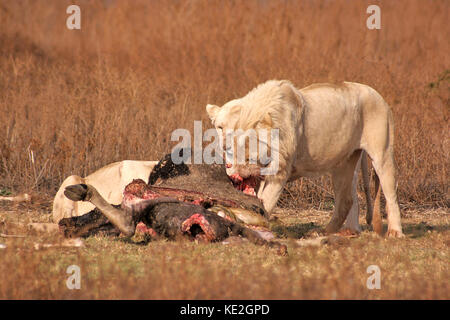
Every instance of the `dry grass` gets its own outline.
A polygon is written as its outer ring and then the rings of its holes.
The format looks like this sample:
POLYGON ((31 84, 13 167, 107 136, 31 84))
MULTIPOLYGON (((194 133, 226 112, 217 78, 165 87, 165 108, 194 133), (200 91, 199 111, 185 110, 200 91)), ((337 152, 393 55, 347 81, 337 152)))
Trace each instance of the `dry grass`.
MULTIPOLYGON (((174 145, 169 134, 176 128, 193 128, 193 121, 202 119, 205 127, 211 127, 204 108, 207 103, 219 104, 243 95, 257 84, 272 78, 290 78, 299 88, 317 82, 357 81, 373 86, 382 94, 394 110, 396 127, 396 158, 399 168, 399 195, 402 205, 448 206, 449 130, 449 26, 447 22, 448 1, 434 1, 432 5, 422 1, 382 2, 382 30, 370 31, 365 26, 367 2, 361 1, 172 1, 79 1, 82 11, 82 30, 73 32, 65 27, 67 1, 35 1, 8 1, 0 5, 0 123, 0 188, 16 191, 31 190, 52 196, 64 177, 74 173, 84 175, 110 162, 125 159, 157 159, 174 145), (32 150, 35 162, 29 161, 32 150)), ((284 198, 284 205, 321 205, 331 192, 329 178, 324 178, 294 183, 284 198)))
MULTIPOLYGON (((34 243, 58 243, 61 239, 55 236, 33 234, 29 232, 25 239, 3 239, 9 248, 0 251, 0 299, 340 299, 450 299, 448 262, 450 239, 448 210, 408 212, 403 221, 407 237, 403 239, 383 239, 365 230, 361 236, 341 245, 335 244, 318 247, 295 248, 290 239, 299 237, 317 227, 323 227, 330 217, 328 212, 312 210, 303 212, 300 216, 295 211, 279 210, 277 215, 284 225, 276 230, 281 237, 288 236, 289 257, 277 256, 273 250, 246 243, 226 245, 220 244, 197 244, 189 242, 177 242, 157 241, 143 245, 136 236, 131 242, 124 239, 98 237, 87 238, 85 249, 54 249, 33 250, 34 243), (68 276, 65 269, 74 264, 81 267, 81 290, 68 290, 65 283, 68 276), (379 265, 381 272, 381 289, 369 291, 366 286, 367 278, 371 275, 366 272, 368 265, 379 265)), ((27 221, 46 221, 50 219, 49 215, 36 214, 23 208, 18 211, 0 212, 0 221, 4 222, 0 232, 25 234, 26 230, 14 227, 14 223, 27 221)))
MULTIPOLYGON (((66 8, 72 1, 29 0, 0 2, 0 193, 30 191, 42 198, 41 208, 42 219, 48 219, 49 203, 62 180, 69 174, 85 175, 110 162, 126 159, 157 159, 171 148, 170 133, 177 128, 193 129, 193 120, 203 120, 203 128, 210 127, 204 107, 208 103, 220 104, 245 94, 257 84, 273 78, 288 79, 300 88, 315 82, 355 81, 370 85, 379 91, 393 109, 396 127, 395 156, 398 166, 398 192, 402 208, 440 207, 448 214, 450 81, 448 1, 376 1, 382 8, 382 30, 376 31, 365 28, 367 1, 113 1, 78 0, 82 13, 82 28, 79 32, 66 29, 66 8)), ((304 249, 284 258, 268 254, 265 249, 247 245, 243 247, 199 246, 191 244, 153 243, 143 247, 100 238, 89 239, 89 249, 40 252, 10 249, 0 252, 0 298, 70 298, 74 297, 177 298, 448 298, 448 233, 434 231, 415 239, 405 239, 394 243, 364 235, 347 248, 304 249), (86 289, 74 294, 61 286, 65 265, 75 261, 88 271, 86 289), (386 274, 386 286, 377 293, 368 291, 363 285, 367 261, 375 259, 386 274)), ((329 177, 298 181, 287 188, 279 204, 285 208, 312 207, 329 210, 333 205, 329 177)), ((295 216, 305 222, 312 216, 295 216)))

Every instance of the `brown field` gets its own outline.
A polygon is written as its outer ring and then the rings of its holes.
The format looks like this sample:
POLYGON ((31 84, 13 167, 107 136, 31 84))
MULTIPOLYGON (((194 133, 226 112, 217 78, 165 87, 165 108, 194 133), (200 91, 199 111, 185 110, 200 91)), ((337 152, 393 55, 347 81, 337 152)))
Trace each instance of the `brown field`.
MULTIPOLYGON (((148 1, 80 0, 82 30, 68 30, 66 9, 73 1, 40 0, 20 1, 7 0, 0 3, 0 195, 31 192, 34 202, 24 205, 1 204, 0 232, 22 233, 27 231, 13 225, 18 222, 51 220, 51 200, 63 179, 70 174, 85 175, 111 162, 125 159, 154 160, 168 152, 177 142, 170 142, 170 133, 177 128, 193 129, 193 120, 203 120, 204 129, 211 127, 204 108, 207 103, 220 104, 245 94, 256 85, 269 79, 289 79, 299 88, 317 82, 355 81, 370 85, 380 93, 393 109, 395 124, 395 156, 398 167, 398 192, 406 239, 381 239, 368 231, 344 245, 291 249, 289 257, 279 257, 270 250, 247 244, 225 246, 221 244, 205 245, 159 241, 140 246, 138 240, 129 241, 97 237, 87 239, 85 248, 33 250, 33 243, 55 241, 60 238, 32 234, 23 239, 0 238, 9 247, 0 251, 0 299, 116 298, 205 299, 212 298, 341 299, 449 299, 449 188, 450 45, 449 1, 402 0, 394 1, 148 1), (83 269, 83 290, 67 291, 65 267, 75 263, 83 269), (382 272, 382 290, 368 290, 365 285, 367 265, 378 264, 382 272), (368 30, 366 9, 369 4, 380 4, 382 30, 368 30)), ((310 229, 324 226, 331 213, 333 198, 329 177, 304 179, 288 185, 280 201, 277 215, 284 225, 276 231, 281 237, 300 238, 310 229)))

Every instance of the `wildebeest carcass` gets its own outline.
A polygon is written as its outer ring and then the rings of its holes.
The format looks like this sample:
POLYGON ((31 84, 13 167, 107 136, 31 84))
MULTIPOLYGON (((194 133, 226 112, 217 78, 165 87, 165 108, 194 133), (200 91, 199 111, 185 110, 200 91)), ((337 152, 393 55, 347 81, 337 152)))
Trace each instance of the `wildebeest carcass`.
POLYGON ((159 235, 172 239, 181 236, 208 242, 220 241, 230 236, 243 236, 255 244, 266 245, 279 248, 281 254, 287 250, 285 246, 273 241, 267 241, 257 232, 241 224, 262 225, 268 223, 263 216, 265 212, 262 204, 259 199, 237 190, 228 176, 223 165, 209 165, 174 164, 169 153, 155 166, 150 175, 148 184, 138 178, 126 186, 122 203, 113 205, 104 200, 94 187, 84 184, 73 185, 66 187, 64 194, 70 199, 76 201, 88 201, 97 206, 94 210, 82 216, 62 219, 59 223, 61 229, 67 237, 73 237, 86 236, 101 232, 131 236, 136 232, 137 225, 141 222, 153 230, 159 235))

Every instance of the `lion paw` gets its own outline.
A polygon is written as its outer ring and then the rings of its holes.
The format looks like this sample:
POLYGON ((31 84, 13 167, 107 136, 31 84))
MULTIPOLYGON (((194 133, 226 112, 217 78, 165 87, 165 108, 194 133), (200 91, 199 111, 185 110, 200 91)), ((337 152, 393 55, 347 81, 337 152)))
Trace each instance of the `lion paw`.
POLYGON ((337 234, 341 236, 350 238, 357 237, 361 234, 360 233, 358 230, 356 230, 349 228, 341 228, 337 234))
POLYGON ((402 231, 398 230, 389 229, 386 234, 387 237, 394 238, 404 238, 405 236, 402 231))

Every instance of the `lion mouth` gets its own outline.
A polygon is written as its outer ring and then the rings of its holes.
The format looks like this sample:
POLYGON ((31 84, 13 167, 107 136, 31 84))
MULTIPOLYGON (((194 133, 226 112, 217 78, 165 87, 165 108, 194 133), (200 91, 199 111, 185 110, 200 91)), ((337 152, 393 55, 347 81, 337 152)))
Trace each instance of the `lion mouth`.
POLYGON ((255 176, 255 175, 244 178, 237 173, 230 175, 229 177, 232 182, 234 187, 238 190, 248 195, 255 196, 256 198, 257 192, 257 191, 263 178, 262 176, 255 176))

